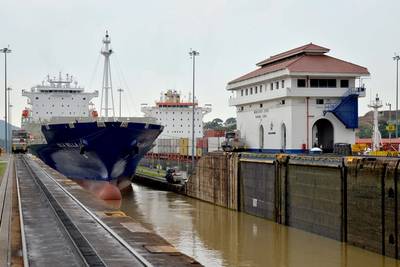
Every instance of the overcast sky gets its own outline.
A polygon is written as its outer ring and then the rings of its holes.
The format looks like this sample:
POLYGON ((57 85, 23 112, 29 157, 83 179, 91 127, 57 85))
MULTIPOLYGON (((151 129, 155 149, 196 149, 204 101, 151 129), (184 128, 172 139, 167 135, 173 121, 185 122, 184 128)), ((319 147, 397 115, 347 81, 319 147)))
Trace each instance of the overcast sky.
MULTIPOLYGON (((65 1, 43 0, 28 1, 15 0, 2 2, 0 9, 0 48, 10 45, 12 52, 9 56, 9 84, 13 89, 13 123, 19 125, 21 111, 26 105, 26 99, 21 96, 21 91, 41 82, 47 74, 56 75, 60 71, 74 75, 87 91, 101 90, 102 60, 99 55, 105 30, 109 30, 114 51, 111 60, 114 88, 120 87, 124 89, 122 105, 124 116, 141 116, 140 103, 152 103, 159 98, 162 90, 175 89, 187 96, 191 88, 191 61, 188 53, 191 47, 201 53, 197 60, 197 95, 201 104, 211 103, 214 111, 205 119, 235 117, 235 109, 228 106, 229 93, 225 89, 227 82, 254 69, 257 62, 269 56, 310 42, 330 48, 330 55, 367 67, 372 75, 365 83, 368 89, 367 97, 360 101, 360 112, 365 113, 371 96, 378 91, 383 101, 390 101, 395 108, 395 64, 392 58, 396 51, 400 52, 400 0, 345 0, 341 1, 305 0, 282 0, 278 1, 258 0, 245 1, 235 0, 167 0, 128 1, 72 0, 65 1)), ((4 117, 4 55, 0 54, 0 116, 4 117)))

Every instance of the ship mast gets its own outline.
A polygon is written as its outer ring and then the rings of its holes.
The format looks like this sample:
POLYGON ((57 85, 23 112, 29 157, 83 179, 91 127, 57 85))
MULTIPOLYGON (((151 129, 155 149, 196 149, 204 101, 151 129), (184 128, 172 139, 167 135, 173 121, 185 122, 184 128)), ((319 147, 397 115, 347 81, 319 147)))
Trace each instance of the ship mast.
POLYGON ((378 96, 378 94, 376 94, 376 97, 374 101, 371 101, 371 104, 367 106, 373 109, 373 127, 372 146, 372 150, 374 151, 378 151, 380 150, 381 138, 381 134, 379 130, 378 119, 378 109, 382 107, 383 106, 378 96))
POLYGON ((114 117, 115 116, 114 111, 114 103, 112 87, 111 72, 110 60, 110 56, 113 52, 113 51, 110 47, 111 40, 109 36, 108 31, 106 31, 106 35, 103 39, 103 43, 104 45, 101 51, 101 53, 104 57, 104 66, 103 75, 102 88, 101 107, 101 111, 103 115, 107 118, 109 117, 109 111, 112 111, 112 116, 114 117), (111 108, 109 105, 109 97, 111 97, 111 108), (103 102, 104 99, 104 104, 103 102))

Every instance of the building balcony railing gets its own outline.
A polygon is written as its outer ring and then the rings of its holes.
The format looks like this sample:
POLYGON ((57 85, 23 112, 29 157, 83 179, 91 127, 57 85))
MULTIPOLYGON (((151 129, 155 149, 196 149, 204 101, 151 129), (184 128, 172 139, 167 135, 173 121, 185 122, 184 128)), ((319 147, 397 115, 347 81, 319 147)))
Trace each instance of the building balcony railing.
POLYGON ((309 87, 301 88, 297 87, 293 88, 285 88, 272 90, 267 90, 260 93, 244 96, 239 95, 239 96, 229 98, 229 105, 232 106, 240 105, 257 102, 265 101, 282 98, 289 97, 322 97, 320 98, 329 97, 341 97, 352 94, 356 94, 360 97, 364 97, 366 92, 366 88, 313 88, 309 87))

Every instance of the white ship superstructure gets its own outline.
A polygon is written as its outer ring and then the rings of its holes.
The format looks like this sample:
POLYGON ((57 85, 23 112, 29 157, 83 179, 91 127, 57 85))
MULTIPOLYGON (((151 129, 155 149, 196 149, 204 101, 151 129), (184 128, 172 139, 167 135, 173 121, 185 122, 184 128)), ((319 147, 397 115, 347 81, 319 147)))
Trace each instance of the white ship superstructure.
MULTIPOLYGON (((193 101, 182 101, 180 93, 174 90, 168 90, 162 96, 155 106, 149 106, 145 104, 142 105, 141 110, 145 115, 147 117, 151 117, 156 119, 158 123, 164 126, 164 130, 158 139, 157 145, 154 151, 158 151, 157 148, 160 148, 159 143, 163 143, 169 153, 177 153, 179 139, 183 138, 192 139, 192 123, 193 101), (165 140, 169 140, 167 146, 165 140)), ((194 103, 195 107, 194 125, 195 139, 203 137, 203 118, 207 113, 211 112, 211 105, 207 104, 203 107, 199 107, 197 99, 194 103)), ((191 146, 191 142, 189 142, 189 146, 191 146)))
POLYGON ((32 87, 30 91, 24 90, 22 91, 22 95, 28 97, 28 103, 30 107, 25 117, 22 122, 24 124, 29 123, 50 121, 52 118, 59 117, 70 117, 68 118, 86 117, 90 116, 89 104, 93 98, 98 96, 98 91, 90 93, 85 92, 83 87, 78 86, 77 82, 73 80, 73 77, 67 74, 64 80, 62 79, 61 72, 58 78, 51 78, 48 76, 46 81, 43 81, 42 84, 32 87))

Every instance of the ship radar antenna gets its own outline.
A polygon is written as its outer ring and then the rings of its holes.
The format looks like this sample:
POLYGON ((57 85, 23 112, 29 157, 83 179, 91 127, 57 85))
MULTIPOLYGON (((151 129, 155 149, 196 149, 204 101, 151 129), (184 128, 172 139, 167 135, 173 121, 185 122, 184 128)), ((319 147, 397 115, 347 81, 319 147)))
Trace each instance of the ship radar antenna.
POLYGON ((107 30, 105 36, 103 39, 103 47, 101 51, 101 53, 104 57, 104 64, 103 77, 102 88, 101 107, 100 111, 103 112, 104 110, 104 115, 107 119, 109 116, 109 110, 110 112, 111 110, 113 118, 115 116, 114 111, 114 103, 112 87, 111 72, 110 60, 110 56, 113 52, 113 51, 110 46, 111 40, 111 39, 107 30), (111 106, 110 108, 109 100, 109 96, 111 99, 111 106))

